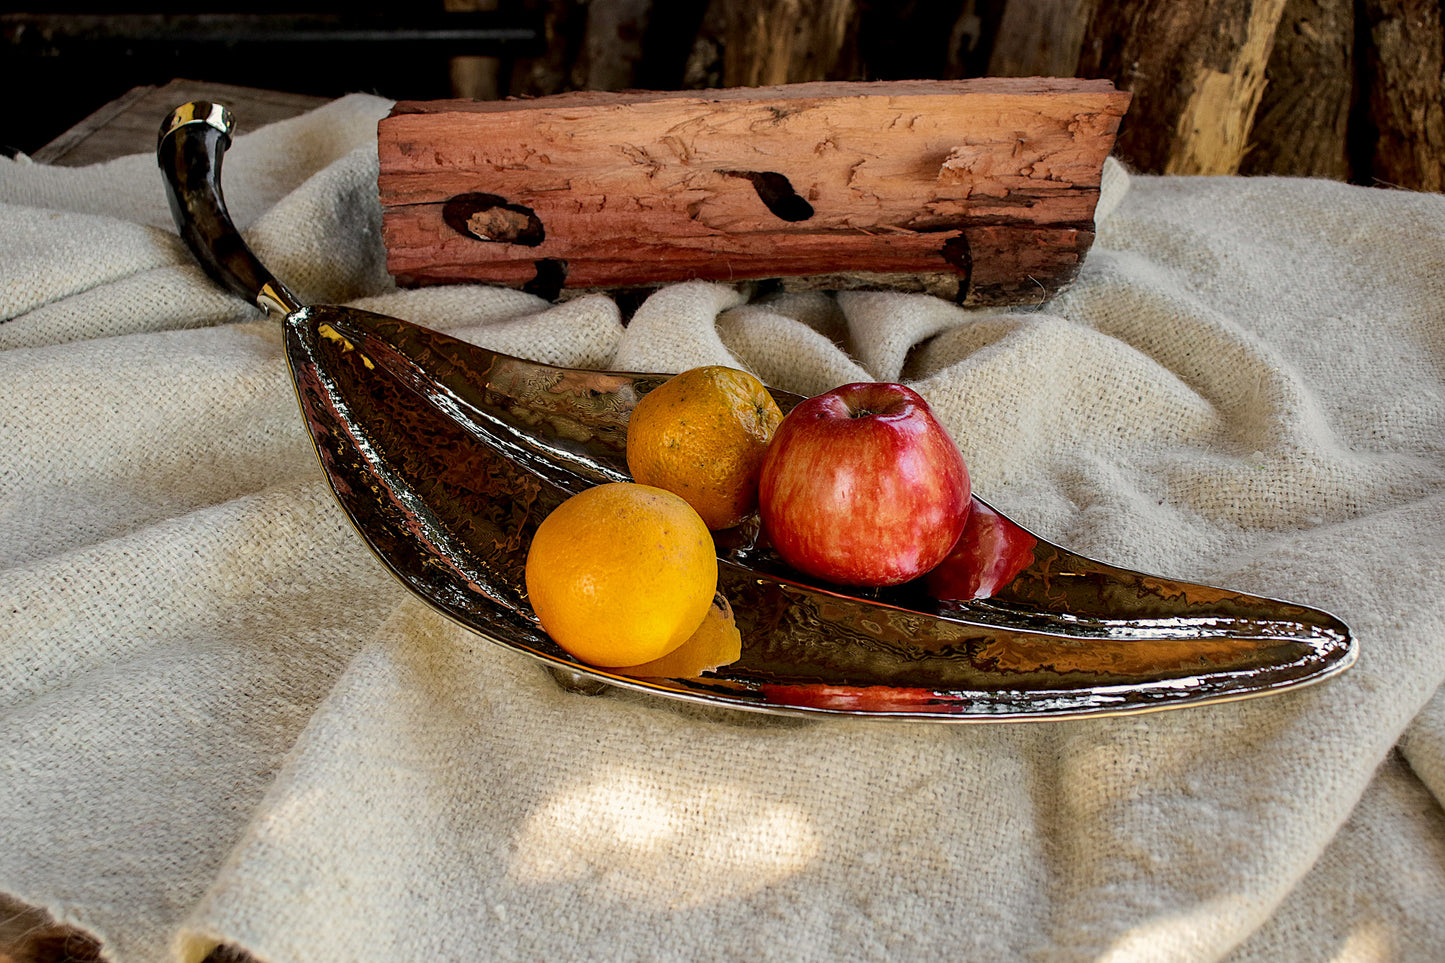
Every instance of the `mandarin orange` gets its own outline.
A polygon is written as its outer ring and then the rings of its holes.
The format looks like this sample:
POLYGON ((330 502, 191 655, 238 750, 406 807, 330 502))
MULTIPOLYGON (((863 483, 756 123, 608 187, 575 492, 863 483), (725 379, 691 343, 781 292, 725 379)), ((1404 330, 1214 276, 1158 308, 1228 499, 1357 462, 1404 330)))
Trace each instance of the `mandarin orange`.
POLYGON ((679 373, 641 398, 630 415, 626 459, 635 481, 677 493, 693 507, 712 531, 734 527, 756 512, 758 478, 766 448, 783 415, 764 385, 750 373, 724 366, 704 366, 679 373))
POLYGON ((712 605, 718 576, 716 549, 710 533, 700 517, 681 497, 658 488, 630 483, 610 483, 589 488, 563 502, 538 525, 524 566, 528 598, 544 629, 558 645, 581 661, 604 667, 637 665, 663 657, 694 635, 712 605))

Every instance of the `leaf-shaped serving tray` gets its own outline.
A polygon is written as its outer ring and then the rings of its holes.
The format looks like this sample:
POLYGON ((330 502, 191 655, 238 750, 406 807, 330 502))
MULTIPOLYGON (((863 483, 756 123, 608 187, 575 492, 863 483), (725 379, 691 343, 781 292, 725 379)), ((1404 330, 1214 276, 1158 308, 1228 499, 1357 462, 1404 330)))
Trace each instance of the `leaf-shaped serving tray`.
MULTIPOLYGON (((1031 560, 986 598, 941 603, 916 584, 866 593, 810 581, 785 566, 747 529, 718 535, 720 590, 732 604, 744 643, 739 661, 696 678, 639 679, 579 663, 550 641, 527 604, 522 573, 533 529, 562 499, 593 484, 629 479, 625 461, 626 424, 632 405, 667 376, 556 368, 504 355, 395 319, 346 309, 305 308, 287 318, 287 349, 303 412, 336 495, 378 556, 411 590, 466 627, 568 672, 659 694, 754 709, 853 713, 947 720, 1022 719, 1154 709, 1272 692, 1324 678, 1346 667, 1355 650, 1342 622, 1311 608, 1119 569, 1069 552, 1000 518, 1010 544, 1031 547, 1031 560)), ((774 391, 785 411, 799 398, 774 391)))
MULTIPOLYGON (((590 485, 627 479, 625 444, 628 415, 638 399, 668 376, 559 368, 507 356, 401 320, 345 307, 300 305, 259 263, 237 235, 219 194, 219 166, 231 124, 222 107, 194 103, 177 111, 164 126, 158 152, 182 235, 210 274, 228 287, 283 315, 285 349, 304 417, 333 492, 373 552, 405 586, 440 612, 482 636, 537 659, 563 678, 631 688, 669 697, 760 711, 954 721, 1000 721, 1138 712, 1279 692, 1327 678, 1351 665, 1357 648, 1346 626, 1329 614, 1304 606, 1128 571, 1080 556, 1029 533, 977 500, 974 515, 990 522, 978 545, 1015 561, 1000 572, 985 558, 963 601, 940 601, 918 584, 864 591, 812 582, 785 566, 749 528, 717 535, 721 591, 731 603, 743 641, 739 660, 690 678, 640 678, 579 663, 550 640, 528 605, 524 583, 525 556, 537 524, 564 499, 590 485)), ((774 391, 784 411, 801 399, 774 391)))

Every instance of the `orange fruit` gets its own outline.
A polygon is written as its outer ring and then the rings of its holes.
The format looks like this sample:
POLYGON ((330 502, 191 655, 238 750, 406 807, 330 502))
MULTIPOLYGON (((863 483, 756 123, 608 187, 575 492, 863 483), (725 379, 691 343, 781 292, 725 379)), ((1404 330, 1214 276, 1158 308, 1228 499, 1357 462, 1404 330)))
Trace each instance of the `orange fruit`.
POLYGON ((730 605, 720 591, 697 630, 676 649, 656 660, 640 665, 618 668, 619 673, 640 677, 661 678, 693 678, 736 661, 741 657, 741 637, 730 605))
POLYGON ((680 646, 698 629, 713 602, 718 574, 716 550, 709 530, 694 510, 681 498, 662 489, 631 483, 609 483, 587 489, 563 502, 541 522, 533 538, 525 565, 525 580, 529 600, 544 629, 559 646, 581 661, 604 667, 633 665, 658 659, 680 646))
POLYGON ((677 374, 647 394, 636 404, 630 416, 626 454, 629 469, 637 482, 666 489, 680 495, 694 508, 711 530, 734 527, 757 511, 758 478, 764 454, 783 414, 760 380, 746 372, 724 366, 704 366, 677 374))

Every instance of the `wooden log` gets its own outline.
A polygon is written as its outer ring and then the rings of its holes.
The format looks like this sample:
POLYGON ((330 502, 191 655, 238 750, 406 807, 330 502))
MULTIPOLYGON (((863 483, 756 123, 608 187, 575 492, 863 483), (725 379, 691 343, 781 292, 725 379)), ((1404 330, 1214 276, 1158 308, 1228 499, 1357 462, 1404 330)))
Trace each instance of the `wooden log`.
POLYGON ((1000 14, 996 3, 984 2, 981 8, 977 0, 912 0, 898 5, 865 1, 861 2, 857 30, 857 46, 860 63, 856 75, 888 80, 918 78, 953 79, 988 76, 988 39, 996 28, 1000 14))
MULTIPOLYGON (((493 56, 462 55, 450 57, 449 66, 451 96, 471 99, 494 99, 501 95, 501 59, 493 56)), ((479 11, 483 10, 496 11, 500 0, 443 0, 443 9, 449 12, 479 11)))
POLYGON ((728 86, 765 86, 833 79, 832 72, 840 58, 854 14, 854 0, 719 0, 724 16, 723 59, 723 79, 728 86))
POLYGON ((1182 4, 1169 0, 1119 0, 1099 4, 1086 32, 1078 70, 1081 76, 1106 77, 1134 95, 1129 120, 1119 133, 1117 152, 1123 159, 1145 172, 1172 174, 1236 174, 1248 145, 1249 134, 1265 83, 1265 68, 1286 0, 1215 0, 1208 4, 1182 4))
MULTIPOLYGON (((648 11, 647 24, 642 40, 642 55, 634 75, 634 87, 649 89, 678 89, 705 85, 689 82, 689 64, 694 62, 694 57, 705 58, 710 62, 720 60, 715 48, 715 41, 705 28, 709 4, 707 0, 669 0, 664 3, 653 3, 648 11)), ((721 83, 720 77, 710 85, 716 86, 721 83)))
POLYGON ((540 19, 545 40, 544 51, 540 56, 519 59, 513 63, 510 77, 505 78, 505 88, 512 96, 544 96, 585 86, 587 68, 582 56, 587 28, 587 7, 579 0, 520 0, 521 10, 540 19))
POLYGON ((1442 91, 1442 72, 1445 68, 1445 31, 1440 0, 1365 0, 1362 10, 1369 27, 1370 45, 1364 72, 1368 93, 1369 122, 1375 134, 1373 148, 1368 155, 1368 177, 1373 183, 1434 192, 1445 190, 1445 95, 1442 91))
POLYGON ((796 279, 790 286, 873 287, 928 291, 975 305, 1041 301, 1071 280, 1090 244, 1101 171, 1129 99, 1105 81, 994 79, 948 82, 828 83, 699 92, 570 93, 527 101, 399 103, 379 125, 380 195, 389 269, 402 285, 481 280, 542 291, 643 286, 696 278, 713 280, 796 279))
POLYGON ((591 0, 587 5, 587 20, 581 59, 586 68, 583 89, 600 90, 619 90, 635 87, 637 69, 643 55, 643 44, 652 0, 591 0))
POLYGON ((1250 136, 1250 145, 1239 172, 1249 175, 1313 176, 1348 181, 1351 175, 1348 141, 1354 76, 1355 0, 1287 0, 1266 72, 1268 80, 1250 136))
POLYGON ((992 46, 988 66, 989 76, 1049 76, 1070 77, 1076 75, 1085 32, 1099 0, 1006 0, 992 46))

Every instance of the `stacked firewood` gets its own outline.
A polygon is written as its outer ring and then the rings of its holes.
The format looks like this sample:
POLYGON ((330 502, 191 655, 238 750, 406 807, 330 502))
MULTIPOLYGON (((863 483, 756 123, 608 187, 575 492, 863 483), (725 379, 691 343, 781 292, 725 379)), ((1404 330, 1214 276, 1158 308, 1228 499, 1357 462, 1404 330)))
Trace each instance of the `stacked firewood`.
POLYGON ((1108 79, 1134 95, 1115 153, 1141 171, 1183 174, 1273 174, 1309 176, 1433 191, 1445 190, 1445 33, 1440 0, 1212 0, 1208 4, 1158 0, 707 0, 523 0, 542 12, 552 38, 548 55, 514 63, 499 86, 513 94, 543 94, 575 89, 670 88, 762 85, 813 80, 948 79, 977 76, 1058 76, 1108 79))

